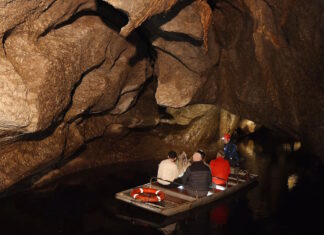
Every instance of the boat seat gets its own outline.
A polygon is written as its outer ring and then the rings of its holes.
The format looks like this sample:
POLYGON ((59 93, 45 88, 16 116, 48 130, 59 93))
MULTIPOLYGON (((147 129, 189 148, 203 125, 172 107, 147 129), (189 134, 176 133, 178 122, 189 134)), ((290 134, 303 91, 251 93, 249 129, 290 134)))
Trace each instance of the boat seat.
MULTIPOLYGON (((212 176, 212 178, 218 179, 224 181, 225 183, 225 189, 227 189, 228 185, 228 180, 226 180, 223 178, 215 176, 212 176)), ((218 185, 223 186, 220 184, 215 184, 218 185)))

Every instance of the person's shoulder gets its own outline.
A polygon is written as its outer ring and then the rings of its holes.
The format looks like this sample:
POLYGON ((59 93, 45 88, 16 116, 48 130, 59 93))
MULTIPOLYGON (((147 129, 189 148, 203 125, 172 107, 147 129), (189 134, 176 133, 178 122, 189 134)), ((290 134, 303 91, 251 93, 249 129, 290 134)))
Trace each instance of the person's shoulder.
POLYGON ((163 160, 158 164, 162 165, 160 164, 164 165, 162 164, 168 164, 169 163, 169 159, 165 159, 163 160))
POLYGON ((228 144, 231 146, 236 146, 235 142, 234 141, 230 141, 228 144))
POLYGON ((209 165, 213 165, 216 161, 217 157, 216 159, 212 159, 209 163, 209 165))
POLYGON ((176 165, 176 162, 175 162, 170 159, 166 159, 162 160, 160 164, 162 163, 163 164, 172 165, 176 165))

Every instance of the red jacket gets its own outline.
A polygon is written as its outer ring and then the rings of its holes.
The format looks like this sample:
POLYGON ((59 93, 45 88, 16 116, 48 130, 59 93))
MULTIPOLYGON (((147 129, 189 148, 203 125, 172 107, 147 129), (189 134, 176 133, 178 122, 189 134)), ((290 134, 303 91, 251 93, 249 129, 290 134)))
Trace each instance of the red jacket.
POLYGON ((215 178, 212 179, 213 183, 220 185, 225 185, 227 180, 230 173, 230 165, 228 161, 221 157, 218 157, 210 162, 210 167, 212 174, 213 178, 215 176, 221 178, 225 180, 223 180, 215 178))

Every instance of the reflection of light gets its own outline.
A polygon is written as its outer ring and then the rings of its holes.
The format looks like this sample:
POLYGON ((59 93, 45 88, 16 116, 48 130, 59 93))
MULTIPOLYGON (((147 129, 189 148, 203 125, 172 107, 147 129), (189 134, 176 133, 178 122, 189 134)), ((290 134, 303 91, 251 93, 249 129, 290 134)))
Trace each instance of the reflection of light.
POLYGON ((289 143, 284 143, 282 146, 284 151, 289 152, 291 152, 291 147, 289 143))
POLYGON ((294 142, 293 150, 296 151, 300 149, 301 147, 301 142, 297 141, 299 142, 294 142))
POLYGON ((239 126, 241 129, 247 131, 248 133, 252 133, 255 132, 256 126, 256 125, 253 121, 245 119, 244 119, 240 121, 239 126))
POLYGON ((301 147, 301 142, 297 141, 292 144, 294 145, 289 144, 291 143, 286 143, 282 144, 283 150, 287 152, 291 152, 294 151, 294 152, 300 149, 301 147))
POLYGON ((185 188, 181 185, 177 187, 178 189, 183 190, 185 188))
POLYGON ((298 180, 298 176, 295 174, 293 174, 289 176, 288 179, 287 185, 289 190, 291 190, 295 187, 298 180))
POLYGON ((225 190, 225 187, 218 185, 216 185, 216 189, 223 191, 225 190))
POLYGON ((177 223, 172 223, 174 224, 170 224, 164 227, 158 229, 162 232, 162 233, 166 235, 173 234, 174 234, 176 227, 177 223))
POLYGON ((249 140, 246 142, 241 142, 239 146, 240 153, 241 152, 243 152, 245 156, 252 158, 254 158, 256 155, 255 149, 255 145, 253 140, 249 140))

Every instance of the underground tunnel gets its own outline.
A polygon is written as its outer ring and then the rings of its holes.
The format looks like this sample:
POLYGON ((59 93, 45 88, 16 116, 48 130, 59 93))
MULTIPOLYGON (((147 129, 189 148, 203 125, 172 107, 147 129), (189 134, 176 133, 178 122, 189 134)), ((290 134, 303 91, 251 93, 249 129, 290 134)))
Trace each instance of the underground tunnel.
POLYGON ((0 213, 2 234, 19 234, 26 231, 41 234, 253 234, 318 234, 321 202, 321 188, 323 176, 324 133, 323 26, 323 1, 319 0, 138 0, 0 0, 0 34, 2 45, 0 52, 0 213), (229 133, 237 146, 241 167, 259 176, 257 186, 243 194, 180 218, 170 225, 162 227, 131 223, 115 216, 119 209, 113 196, 116 192, 145 183, 157 173, 159 162, 167 157, 169 151, 186 152, 188 157, 201 148, 206 154, 206 162, 210 162, 223 147, 223 135, 229 133), (220 211, 227 216, 225 221, 214 215, 220 211))

